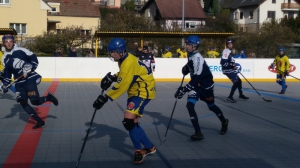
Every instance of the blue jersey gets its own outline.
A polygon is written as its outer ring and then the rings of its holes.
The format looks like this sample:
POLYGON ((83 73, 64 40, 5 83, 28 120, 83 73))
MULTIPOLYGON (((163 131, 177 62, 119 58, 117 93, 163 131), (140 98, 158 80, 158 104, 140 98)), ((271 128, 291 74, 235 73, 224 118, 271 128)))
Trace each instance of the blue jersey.
POLYGON ((206 62, 199 52, 195 52, 197 53, 189 54, 188 55, 188 61, 187 65, 188 65, 191 78, 191 82, 190 80, 189 84, 195 87, 200 87, 204 89, 209 89, 213 87, 214 85, 213 76, 206 62))
POLYGON ((230 49, 227 48, 223 50, 221 59, 220 63, 222 67, 222 70, 224 74, 232 73, 234 72, 233 65, 235 62, 235 61, 230 49))
MULTIPOLYGON (((5 69, 4 70, 4 77, 3 84, 6 85, 10 84, 12 75, 14 76, 14 79, 16 79, 23 75, 23 69, 22 71, 23 65, 26 63, 30 63, 32 66, 33 71, 37 68, 38 64, 38 60, 35 54, 34 54, 30 51, 24 48, 20 47, 14 46, 12 50, 8 52, 5 52, 2 58, 2 62, 5 69)), ((27 80, 36 80, 41 77, 40 75, 35 72, 31 72, 27 78, 23 78, 19 79, 20 80, 15 83, 19 83, 24 82, 27 80)))

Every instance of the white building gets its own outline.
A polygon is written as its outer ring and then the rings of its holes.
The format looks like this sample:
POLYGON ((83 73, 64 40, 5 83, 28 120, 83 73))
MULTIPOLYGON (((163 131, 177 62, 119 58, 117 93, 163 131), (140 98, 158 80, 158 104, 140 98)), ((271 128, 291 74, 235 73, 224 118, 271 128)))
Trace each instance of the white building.
POLYGON ((226 7, 230 9, 230 17, 235 23, 239 25, 241 31, 257 31, 262 23, 274 19, 276 20, 284 18, 285 16, 289 18, 292 17, 297 17, 300 9, 300 0, 236 0, 226 7))

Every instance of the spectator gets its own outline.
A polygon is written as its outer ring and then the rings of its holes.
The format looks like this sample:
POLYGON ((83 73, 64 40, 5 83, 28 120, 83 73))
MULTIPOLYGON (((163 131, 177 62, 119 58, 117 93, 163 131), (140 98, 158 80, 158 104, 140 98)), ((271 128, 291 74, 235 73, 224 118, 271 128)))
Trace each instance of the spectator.
POLYGON ((62 57, 62 50, 59 46, 53 54, 53 56, 58 57, 62 57))
POLYGON ((187 53, 184 46, 183 46, 179 49, 177 49, 177 53, 179 58, 187 58, 187 53))
POLYGON ((135 56, 139 58, 143 53, 142 48, 143 47, 138 47, 138 49, 136 51, 135 56))
POLYGON ((233 57, 236 58, 247 58, 245 54, 244 55, 244 50, 241 50, 240 53, 237 54, 233 57))
POLYGON ((210 58, 215 58, 219 56, 220 54, 216 51, 215 50, 214 46, 211 46, 210 49, 211 50, 207 52, 207 57, 210 58))
POLYGON ((95 51, 94 49, 90 49, 88 55, 87 53, 86 57, 95 57, 95 53, 94 55, 95 51))
POLYGON ((69 52, 68 57, 77 57, 77 51, 76 53, 77 49, 74 47, 72 47, 69 52))
POLYGON ((165 50, 165 54, 162 54, 162 58, 172 58, 172 53, 169 51, 171 50, 170 46, 167 46, 165 50))

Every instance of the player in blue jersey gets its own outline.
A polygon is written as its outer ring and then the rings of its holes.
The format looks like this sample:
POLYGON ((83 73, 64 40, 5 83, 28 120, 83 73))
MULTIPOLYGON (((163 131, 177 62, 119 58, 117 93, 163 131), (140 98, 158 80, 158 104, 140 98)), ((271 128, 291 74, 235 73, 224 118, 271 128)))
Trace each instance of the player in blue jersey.
POLYGON ((12 75, 16 81, 15 84, 16 92, 16 96, 17 102, 19 102, 23 108, 37 123, 33 128, 34 129, 40 128, 45 126, 45 122, 38 116, 36 112, 28 103, 28 99, 30 100, 32 105, 41 105, 47 101, 51 101, 54 105, 58 106, 58 101, 50 91, 46 97, 40 97, 39 92, 37 86, 41 81, 41 77, 38 73, 34 72, 38 65, 38 60, 35 54, 28 50, 24 48, 19 47, 14 45, 14 36, 9 34, 3 36, 2 41, 5 48, 5 52, 2 58, 2 61, 4 65, 4 74, 3 85, 0 90, 2 93, 6 93, 8 91, 7 87, 11 82, 12 75))
POLYGON ((215 105, 214 98, 214 91, 213 93, 214 85, 213 76, 209 68, 204 59, 198 51, 198 47, 200 46, 200 40, 198 36, 194 36, 192 35, 187 38, 186 42, 186 46, 188 54, 188 61, 186 65, 182 69, 183 76, 190 73, 191 79, 187 85, 183 87, 179 87, 175 94, 175 98, 181 99, 187 91, 188 93, 188 97, 186 106, 188 110, 192 124, 195 130, 195 134, 191 136, 191 140, 200 140, 204 138, 203 134, 202 134, 195 109, 195 105, 199 98, 206 103, 210 111, 213 111, 217 116, 221 122, 222 127, 220 133, 220 134, 224 134, 227 132, 229 120, 225 118, 220 108, 215 105))
POLYGON ((226 39, 226 42, 227 48, 223 50, 220 63, 222 67, 222 71, 224 75, 225 75, 232 81, 233 85, 231 89, 231 91, 227 99, 226 100, 233 103, 237 103, 236 102, 233 97, 235 91, 238 87, 239 94, 239 98, 244 100, 249 99, 249 98, 244 95, 242 91, 242 82, 238 75, 238 73, 236 73, 235 61, 231 51, 233 46, 233 40, 231 39, 226 39))

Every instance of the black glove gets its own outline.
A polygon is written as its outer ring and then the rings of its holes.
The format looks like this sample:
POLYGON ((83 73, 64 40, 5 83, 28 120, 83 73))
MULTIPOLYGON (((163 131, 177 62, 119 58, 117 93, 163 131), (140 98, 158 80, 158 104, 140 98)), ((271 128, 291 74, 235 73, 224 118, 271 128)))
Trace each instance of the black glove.
POLYGON ((93 106, 94 108, 98 110, 102 108, 104 104, 108 101, 108 98, 104 97, 106 96, 100 95, 99 95, 97 99, 94 101, 93 106))
POLYGON ((110 71, 101 81, 101 89, 106 90, 110 87, 112 83, 117 81, 117 76, 113 75, 112 76, 110 71))
POLYGON ((289 76, 289 71, 285 71, 284 74, 284 76, 289 76))
POLYGON ((184 87, 180 86, 182 87, 179 87, 174 96, 176 98, 181 99, 185 94, 185 92, 184 87))
POLYGON ((275 68, 275 64, 273 63, 271 63, 270 68, 273 69, 275 68))
POLYGON ((182 73, 183 75, 187 75, 189 73, 189 69, 188 65, 186 65, 182 67, 182 73))

